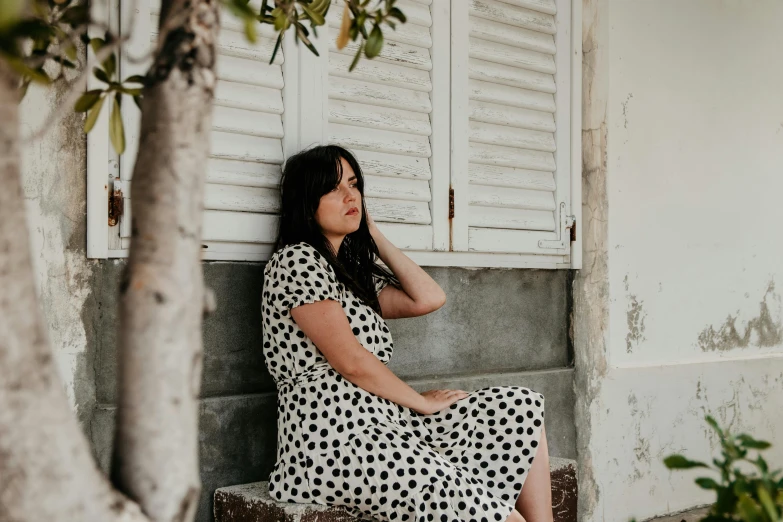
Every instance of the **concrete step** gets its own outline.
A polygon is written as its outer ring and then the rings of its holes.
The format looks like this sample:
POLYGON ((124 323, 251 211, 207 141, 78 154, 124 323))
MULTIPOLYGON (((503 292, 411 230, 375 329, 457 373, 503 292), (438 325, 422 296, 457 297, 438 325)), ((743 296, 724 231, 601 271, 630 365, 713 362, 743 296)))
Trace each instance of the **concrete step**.
MULTIPOLYGON (((351 516, 341 506, 325 506, 317 504, 288 503, 275 501, 268 493, 268 481, 219 488, 214 492, 214 512, 215 522, 356 522, 355 518, 351 516)), ((555 522, 577 522, 577 491, 576 464, 574 460, 555 458, 550 458, 553 512, 555 522)))

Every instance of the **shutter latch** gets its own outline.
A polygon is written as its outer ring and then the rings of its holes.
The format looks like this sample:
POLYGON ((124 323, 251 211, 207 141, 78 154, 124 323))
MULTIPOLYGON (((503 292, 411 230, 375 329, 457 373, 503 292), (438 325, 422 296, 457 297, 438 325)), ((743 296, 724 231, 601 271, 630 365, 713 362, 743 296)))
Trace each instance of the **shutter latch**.
POLYGON ((124 211, 124 204, 123 187, 122 182, 118 179, 114 179, 113 186, 109 194, 108 203, 108 225, 112 227, 117 225, 124 211))
POLYGON ((566 215, 566 206, 565 202, 561 202, 559 215, 560 217, 560 226, 558 232, 559 239, 555 240, 539 240, 538 244, 540 248, 565 250, 569 246, 570 242, 576 240, 576 225, 575 216, 571 215, 566 215))

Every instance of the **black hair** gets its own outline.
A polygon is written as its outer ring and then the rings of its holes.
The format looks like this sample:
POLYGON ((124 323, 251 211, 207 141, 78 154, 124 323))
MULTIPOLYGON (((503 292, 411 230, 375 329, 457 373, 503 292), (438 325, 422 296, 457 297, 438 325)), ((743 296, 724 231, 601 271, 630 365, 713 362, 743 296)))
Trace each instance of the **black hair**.
POLYGON ((289 245, 306 242, 318 251, 332 266, 338 279, 360 299, 380 314, 381 310, 375 290, 375 278, 380 278, 399 288, 399 280, 388 270, 377 263, 379 252, 377 246, 370 233, 366 219, 366 209, 364 197, 364 178, 358 162, 350 151, 338 145, 319 145, 301 151, 286 159, 280 183, 281 209, 278 234, 274 248, 275 252, 289 245), (334 252, 333 246, 323 234, 315 218, 321 197, 329 192, 341 182, 343 172, 341 158, 345 159, 355 173, 357 187, 362 196, 362 217, 359 228, 345 237, 338 252, 334 252))

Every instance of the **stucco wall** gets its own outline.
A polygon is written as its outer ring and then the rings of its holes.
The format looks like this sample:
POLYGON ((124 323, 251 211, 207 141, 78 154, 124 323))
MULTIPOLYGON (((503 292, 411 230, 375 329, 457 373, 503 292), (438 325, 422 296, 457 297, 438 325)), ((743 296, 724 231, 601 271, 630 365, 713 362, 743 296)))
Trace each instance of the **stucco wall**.
POLYGON ((776 1, 635 1, 599 0, 585 2, 585 225, 587 232, 585 270, 576 278, 575 295, 579 448, 581 471, 580 491, 583 519, 617 521, 668 513, 711 501, 714 496, 697 488, 691 480, 699 473, 668 473, 661 459, 674 451, 706 459, 717 442, 702 420, 710 412, 724 425, 776 442, 768 457, 780 465, 783 455, 783 316, 781 302, 783 241, 775 230, 783 215, 779 201, 783 186, 783 66, 778 55, 783 45, 783 4, 776 1))

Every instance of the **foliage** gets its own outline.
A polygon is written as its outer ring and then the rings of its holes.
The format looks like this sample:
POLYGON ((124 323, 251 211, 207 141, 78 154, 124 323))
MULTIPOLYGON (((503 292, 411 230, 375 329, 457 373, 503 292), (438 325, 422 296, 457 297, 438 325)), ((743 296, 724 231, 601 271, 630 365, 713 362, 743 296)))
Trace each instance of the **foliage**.
MULTIPOLYGON (((109 128, 112 145, 120 155, 125 150, 125 136, 121 111, 124 96, 130 96, 140 108, 146 77, 135 75, 120 80, 117 69, 117 52, 129 35, 117 36, 91 17, 88 0, 0 0, 0 56, 19 76, 20 94, 23 98, 30 83, 50 84, 63 78, 64 68, 83 69, 77 58, 79 41, 87 45, 94 55, 96 65, 91 73, 102 83, 102 87, 84 92, 72 108, 77 112, 87 112, 84 129, 87 133, 93 128, 106 101, 111 105, 109 128), (101 38, 89 37, 96 30, 105 35, 101 38), (55 72, 45 66, 51 62, 57 64, 55 72)), ((331 0, 263 0, 257 12, 248 0, 221 0, 222 4, 243 21, 246 36, 252 43, 258 39, 256 23, 273 25, 278 35, 270 63, 274 60, 287 30, 293 27, 296 42, 302 41, 313 53, 318 54, 305 23, 309 22, 313 34, 317 36, 317 27, 324 25, 331 0)), ((349 40, 362 39, 350 68, 354 69, 362 53, 370 59, 379 55, 384 43, 382 24, 396 29, 395 21, 405 23, 405 15, 395 5, 396 0, 380 0, 371 8, 371 0, 342 0, 344 4, 343 20, 336 44, 341 50, 349 40)))
POLYGON ((692 461, 681 455, 672 455, 663 460, 668 469, 680 469, 705 468, 715 470, 720 478, 700 477, 695 480, 698 486, 704 489, 716 491, 717 499, 702 522, 783 522, 783 470, 770 471, 768 463, 759 453, 770 447, 770 443, 756 439, 746 434, 732 435, 726 430, 722 430, 712 416, 707 416, 706 421, 719 436, 721 447, 721 457, 713 459, 712 466, 702 462, 692 461), (756 451, 751 458, 750 451, 756 451))

